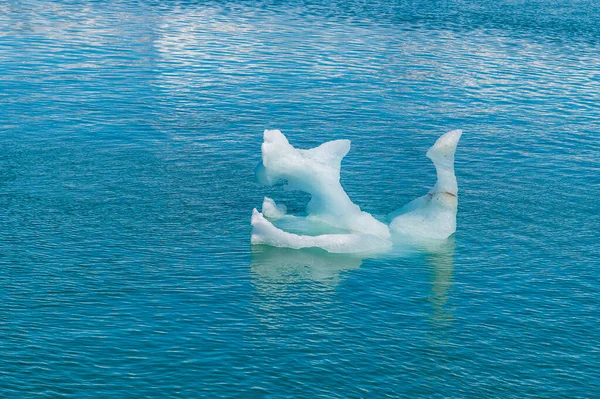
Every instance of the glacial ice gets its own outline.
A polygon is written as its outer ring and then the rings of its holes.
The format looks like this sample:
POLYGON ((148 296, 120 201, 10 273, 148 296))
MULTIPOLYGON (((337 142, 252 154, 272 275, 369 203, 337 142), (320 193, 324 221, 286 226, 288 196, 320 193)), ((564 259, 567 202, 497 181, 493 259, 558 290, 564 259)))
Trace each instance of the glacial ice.
POLYGON ((262 160, 255 170, 258 181, 269 186, 281 181, 287 184, 286 189, 303 191, 312 195, 306 209, 307 217, 287 215, 285 206, 276 204, 271 198, 264 197, 262 213, 253 209, 251 243, 288 248, 319 248, 336 253, 367 253, 388 251, 392 246, 392 242, 401 243, 428 240, 444 240, 456 231, 456 221, 458 188, 454 170, 454 153, 462 132, 458 130, 451 131, 439 138, 426 154, 433 162, 437 173, 437 182, 427 195, 416 199, 388 216, 389 226, 381 222, 352 202, 340 184, 341 161, 350 149, 350 140, 338 140, 327 142, 318 147, 306 150, 295 149, 279 130, 265 130, 262 148, 262 160))
POLYGON ((286 214, 287 210, 287 206, 283 205, 276 204, 274 200, 268 197, 264 197, 262 207, 262 211, 265 216, 271 219, 275 220, 283 218, 286 214))
POLYGON ((258 166, 256 172, 260 182, 271 185, 281 180, 287 181, 287 189, 304 191, 312 195, 307 207, 308 218, 350 231, 374 235, 383 238, 389 238, 390 234, 387 225, 374 218, 371 214, 361 211, 360 207, 352 202, 340 184, 340 176, 341 160, 348 152, 350 148, 350 140, 337 140, 324 143, 318 147, 306 150, 297 149, 290 145, 285 136, 279 130, 265 130, 264 135, 264 142, 262 146, 262 161, 258 166))
POLYGON ((433 161, 437 174, 437 181, 433 188, 424 196, 417 198, 393 213, 387 218, 391 220, 390 229, 396 235, 437 239, 445 239, 456 231, 456 219, 458 200, 458 189, 456 177, 454 171, 454 156, 457 144, 462 134, 462 130, 453 130, 441 136, 425 155, 433 161))
POLYGON ((278 247, 299 249, 304 248, 320 248, 333 253, 374 253, 384 251, 392 247, 391 241, 372 235, 355 233, 323 234, 314 236, 308 235, 300 235, 287 232, 278 228, 265 218, 263 214, 254 208, 251 223, 253 228, 251 239, 251 244, 263 244, 278 247))

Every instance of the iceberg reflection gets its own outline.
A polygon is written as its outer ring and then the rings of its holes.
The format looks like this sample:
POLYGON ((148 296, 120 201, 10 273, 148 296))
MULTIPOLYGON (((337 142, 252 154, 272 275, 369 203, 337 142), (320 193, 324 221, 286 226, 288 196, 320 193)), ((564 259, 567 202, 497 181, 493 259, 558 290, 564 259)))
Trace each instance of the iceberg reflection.
POLYGON ((435 329, 449 326, 454 319, 453 313, 447 305, 449 298, 449 293, 452 287, 453 281, 455 242, 454 237, 450 237, 449 239, 445 240, 430 248, 426 256, 426 261, 430 271, 431 291, 430 300, 432 307, 431 321, 435 329))
POLYGON ((295 249, 265 245, 252 245, 251 250, 251 272, 258 286, 274 291, 284 289, 286 285, 304 282, 316 282, 333 289, 342 280, 344 273, 353 270, 359 269, 365 259, 375 257, 384 258, 403 258, 424 257, 427 266, 430 270, 431 290, 431 299, 434 309, 434 319, 438 320, 437 324, 443 324, 452 317, 445 308, 448 298, 448 294, 452 283, 454 262, 454 237, 444 240, 425 240, 408 242, 404 240, 399 246, 395 243, 393 251, 384 255, 368 254, 354 254, 332 253, 316 248, 295 249))
POLYGON ((251 271, 255 278, 256 286, 259 291, 274 293, 283 289, 286 285, 303 282, 316 282, 327 288, 335 288, 342 279, 343 273, 360 267, 365 257, 348 254, 337 254, 329 253, 320 249, 295 249, 274 247, 263 245, 253 245, 251 253, 252 260, 251 271))

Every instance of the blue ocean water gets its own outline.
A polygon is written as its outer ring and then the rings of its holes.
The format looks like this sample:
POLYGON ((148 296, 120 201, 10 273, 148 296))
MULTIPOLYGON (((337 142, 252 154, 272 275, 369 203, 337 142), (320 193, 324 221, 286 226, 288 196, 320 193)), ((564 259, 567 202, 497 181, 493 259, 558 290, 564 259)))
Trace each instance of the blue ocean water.
POLYGON ((0 398, 526 398, 592 398, 600 396, 600 201, 600 3, 591 0, 485 1, 287 1, 193 2, 0 0, 0 398), (250 246, 250 214, 266 195, 286 204, 292 213, 303 212, 308 195, 259 186, 253 176, 265 128, 282 130, 296 147, 309 148, 331 139, 351 138, 352 148, 342 165, 342 184, 354 202, 379 217, 426 193, 435 180, 435 171, 424 153, 440 134, 457 127, 464 130, 455 161, 460 193, 457 234, 435 252, 416 251, 405 256, 367 258, 250 246))

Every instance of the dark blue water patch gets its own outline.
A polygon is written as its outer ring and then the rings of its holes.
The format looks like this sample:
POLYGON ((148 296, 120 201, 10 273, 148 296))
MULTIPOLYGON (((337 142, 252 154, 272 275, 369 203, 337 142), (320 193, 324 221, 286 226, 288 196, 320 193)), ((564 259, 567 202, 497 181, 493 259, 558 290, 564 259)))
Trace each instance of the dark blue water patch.
MULTIPOLYGON (((257 16, 268 13, 273 13, 283 20, 294 21, 294 16, 299 15, 308 20, 323 17, 332 23, 347 23, 365 26, 375 25, 392 27, 405 30, 446 28, 455 31, 484 30, 491 34, 498 30, 513 32, 537 40, 543 40, 566 44, 574 42, 586 42, 597 43, 600 36, 600 27, 595 18, 599 11, 598 4, 593 1, 554 1, 514 2, 510 1, 490 2, 480 2, 459 0, 451 1, 443 0, 423 2, 413 0, 397 1, 331 1, 327 2, 313 1, 290 2, 286 1, 256 1, 255 0, 222 4, 210 1, 181 1, 176 5, 193 10, 204 7, 213 7, 219 9, 215 14, 216 18, 225 20, 241 10, 257 16)), ((165 5, 159 2, 151 4, 153 8, 164 11, 165 5)))

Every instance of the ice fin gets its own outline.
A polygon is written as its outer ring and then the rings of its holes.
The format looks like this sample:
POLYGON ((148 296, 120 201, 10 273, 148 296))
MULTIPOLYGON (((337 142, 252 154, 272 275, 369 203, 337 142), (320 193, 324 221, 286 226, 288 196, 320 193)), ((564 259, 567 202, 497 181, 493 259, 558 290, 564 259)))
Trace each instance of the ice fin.
POLYGON ((317 162, 332 166, 336 166, 339 173, 342 159, 346 156, 350 149, 351 142, 348 140, 333 140, 335 141, 330 141, 323 144, 318 147, 311 149, 305 151, 306 156, 317 162))
POLYGON ((435 187, 429 192, 445 192, 452 194, 456 197, 458 192, 457 182, 454 171, 454 157, 458 142, 462 134, 462 130, 453 130, 440 137, 436 142, 428 151, 426 155, 432 160, 436 168, 437 176, 437 181, 435 187))
POLYGON ((427 152, 427 156, 433 161, 437 174, 437 182, 427 195, 416 199, 390 215, 390 229, 394 234, 423 237, 438 239, 445 239, 456 231, 456 219, 458 200, 458 189, 456 177, 454 171, 454 156, 457 145, 462 133, 460 129, 443 134, 427 152))

